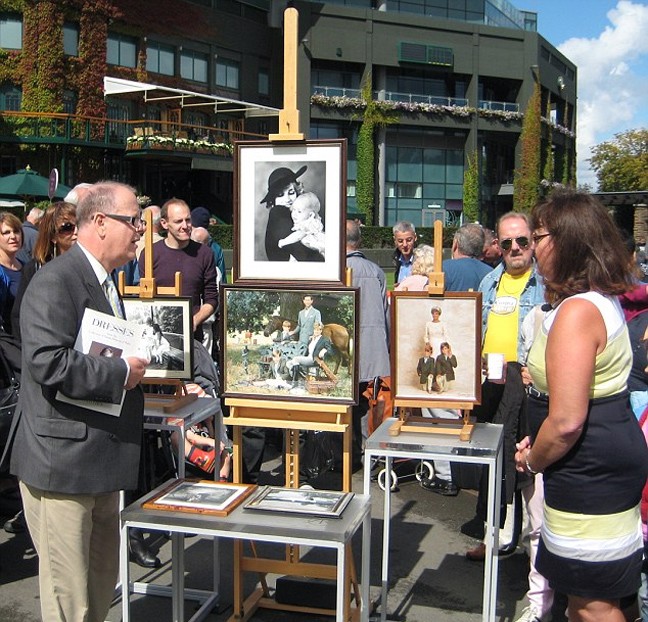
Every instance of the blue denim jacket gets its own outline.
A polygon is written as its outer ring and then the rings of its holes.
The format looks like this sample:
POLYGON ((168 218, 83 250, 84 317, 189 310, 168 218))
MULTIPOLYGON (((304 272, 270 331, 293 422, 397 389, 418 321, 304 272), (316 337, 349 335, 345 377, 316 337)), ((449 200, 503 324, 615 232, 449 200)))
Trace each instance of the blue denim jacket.
MULTIPOLYGON (((545 291, 542 276, 538 273, 534 261, 531 274, 519 299, 519 325, 520 329, 526 316, 534 307, 545 303, 544 295, 545 291)), ((488 316, 496 298, 498 285, 504 270, 504 263, 502 262, 481 280, 479 290, 482 294, 482 347, 486 335, 488 316)), ((518 362, 524 362, 524 349, 520 330, 518 336, 518 362)))

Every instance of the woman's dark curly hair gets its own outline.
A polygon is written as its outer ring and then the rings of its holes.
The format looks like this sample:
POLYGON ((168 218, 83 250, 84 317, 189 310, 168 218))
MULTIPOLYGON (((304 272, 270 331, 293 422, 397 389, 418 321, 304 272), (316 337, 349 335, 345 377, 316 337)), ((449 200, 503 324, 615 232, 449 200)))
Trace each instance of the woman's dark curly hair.
POLYGON ((576 294, 594 290, 605 295, 618 295, 630 290, 634 286, 630 267, 631 257, 614 222, 603 205, 591 194, 570 190, 557 190, 533 208, 531 217, 532 231, 544 228, 551 235, 552 251, 552 275, 544 275, 547 300, 553 304, 576 294))

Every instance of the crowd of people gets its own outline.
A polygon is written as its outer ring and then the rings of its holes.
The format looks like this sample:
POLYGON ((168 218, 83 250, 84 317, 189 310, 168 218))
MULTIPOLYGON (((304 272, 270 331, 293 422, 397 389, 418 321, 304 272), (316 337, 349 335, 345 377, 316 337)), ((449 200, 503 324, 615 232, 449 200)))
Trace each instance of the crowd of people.
MULTIPOLYGON (((648 540, 648 380, 645 342, 648 338, 648 288, 638 280, 633 242, 628 244, 602 205, 587 193, 559 189, 540 202, 529 216, 515 211, 500 216, 494 232, 472 223, 457 229, 449 258, 442 263, 447 291, 479 291, 482 295, 482 355, 502 357, 506 372, 496 379, 484 363, 481 403, 472 411, 477 421, 503 425, 502 524, 505 534, 499 555, 516 549, 521 528, 513 504, 522 503, 526 511, 530 563, 528 605, 517 622, 648 620, 648 582, 644 558, 648 540)), ((118 490, 138 490, 143 409, 142 380, 151 361, 162 365, 171 347, 157 321, 149 321, 150 342, 146 358, 96 357, 73 349, 85 308, 124 317, 123 306, 114 292, 116 273, 125 271, 130 285, 147 276, 142 217, 133 187, 115 182, 84 184, 43 212, 31 211, 25 224, 10 213, 0 213, 0 314, 4 331, 19 339, 22 347, 21 391, 11 436, 10 471, 18 478, 27 526, 38 554, 42 618, 105 620, 118 574, 118 490), (113 418, 55 399, 58 391, 71 398, 118 403, 126 393, 121 417, 113 418)), ((214 355, 216 339, 202 330, 218 321, 218 284, 227 280, 222 250, 209 236, 209 211, 173 197, 161 206, 149 206, 154 237, 152 264, 158 285, 173 285, 177 271, 183 272, 181 295, 191 298, 194 338, 214 355)), ((390 378, 389 302, 384 271, 361 252, 361 223, 346 221, 346 261, 361 297, 356 347, 361 400, 353 409, 353 464, 360 467, 369 411, 367 388, 378 378, 390 378)), ((299 181, 307 166, 295 170, 283 167, 271 171, 263 203, 269 208, 264 248, 269 261, 322 261, 325 254, 323 208, 316 193, 305 192, 299 181)), ((432 398, 452 389, 458 364, 441 306, 430 304, 413 382, 432 398)), ((269 380, 285 383, 294 378, 294 370, 326 355, 333 345, 322 334, 322 317, 307 293, 296 324, 282 323, 274 342, 300 341, 306 354, 285 360, 276 346, 267 371, 269 380)), ((415 225, 402 221, 393 226, 395 290, 425 291, 434 268, 434 248, 418 244, 415 225)), ((184 439, 187 453, 213 473, 226 446, 205 428, 194 430, 184 439)), ((422 488, 451 498, 460 492, 450 463, 436 462, 433 476, 421 480, 422 488)), ((474 515, 460 530, 480 541, 485 535, 487 473, 482 473, 474 515)), ((244 454, 244 474, 257 472, 265 443, 265 431, 254 445, 255 429, 248 430, 253 456, 244 454)), ((148 567, 160 565, 135 529, 131 551, 134 561, 148 567)), ((459 411, 430 404, 427 415, 458 419, 459 411)), ((468 560, 483 561, 487 550, 482 542, 465 553, 468 560)), ((16 531, 26 526, 21 512, 4 527, 16 531)), ((229 459, 220 460, 222 479, 229 476, 229 459)))

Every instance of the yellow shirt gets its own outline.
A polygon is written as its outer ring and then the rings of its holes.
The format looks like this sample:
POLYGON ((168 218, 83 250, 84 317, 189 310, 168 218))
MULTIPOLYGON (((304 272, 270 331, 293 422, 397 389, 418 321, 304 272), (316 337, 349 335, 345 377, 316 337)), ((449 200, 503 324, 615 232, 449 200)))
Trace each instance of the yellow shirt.
POLYGON ((517 362, 517 349, 520 329, 519 324, 519 299, 531 275, 530 269, 522 275, 511 275, 506 272, 503 273, 498 285, 496 299, 488 315, 487 328, 483 348, 483 354, 494 353, 503 353, 507 362, 517 362))

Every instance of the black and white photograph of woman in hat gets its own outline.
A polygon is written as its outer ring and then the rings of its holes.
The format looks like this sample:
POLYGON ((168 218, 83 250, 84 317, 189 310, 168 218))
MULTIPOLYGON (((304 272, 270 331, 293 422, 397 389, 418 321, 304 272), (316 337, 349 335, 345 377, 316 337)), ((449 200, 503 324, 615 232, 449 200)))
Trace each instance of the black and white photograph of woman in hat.
POLYGON ((235 161, 237 199, 235 223, 235 250, 234 271, 235 281, 265 280, 342 281, 344 274, 344 242, 342 233, 346 210, 346 142, 342 140, 326 140, 297 145, 280 145, 269 143, 251 142, 238 143, 235 155, 235 161))
MULTIPOLYGON (((266 259, 272 261, 309 261, 324 262, 325 249, 315 241, 309 243, 309 239, 317 240, 317 234, 324 235, 325 213, 325 182, 325 167, 323 162, 313 162, 308 165, 304 164, 294 171, 289 165, 276 167, 272 164, 270 173, 267 177, 267 190, 260 202, 269 210, 266 224, 264 247, 257 246, 255 255, 258 260, 266 259), (313 178, 312 186, 321 186, 318 193, 309 185, 306 189, 302 177, 308 181, 309 177, 313 178), (305 175, 310 167, 312 175, 305 175)), ((257 163, 257 178, 263 178, 268 167, 268 163, 257 163)))

